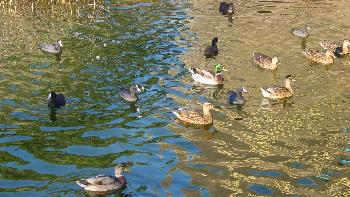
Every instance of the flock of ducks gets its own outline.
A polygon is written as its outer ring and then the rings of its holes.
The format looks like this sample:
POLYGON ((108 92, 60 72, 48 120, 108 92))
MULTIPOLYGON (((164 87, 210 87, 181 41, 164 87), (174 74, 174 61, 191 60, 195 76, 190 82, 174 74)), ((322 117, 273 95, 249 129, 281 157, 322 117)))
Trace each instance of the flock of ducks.
MULTIPOLYGON (((319 42, 323 50, 319 51, 309 49, 302 51, 306 58, 313 62, 325 65, 333 64, 333 58, 339 58, 349 53, 349 48, 350 44, 349 40, 345 40, 341 43, 323 40, 319 42)), ((181 108, 173 111, 173 112, 178 119, 184 123, 189 123, 195 125, 202 125, 204 126, 213 124, 213 119, 209 109, 215 109, 211 103, 204 103, 202 111, 181 108)), ((195 83, 218 86, 224 84, 224 76, 222 72, 227 70, 220 64, 216 64, 214 73, 200 68, 190 67, 189 70, 195 83)), ((279 99, 284 99, 292 97, 294 93, 291 85, 292 77, 291 75, 286 75, 283 86, 272 87, 266 88, 260 87, 261 93, 263 97, 274 100, 279 99)), ((277 56, 270 57, 267 55, 256 52, 252 54, 252 60, 253 64, 267 70, 276 70, 280 62, 277 56)), ((243 86, 234 91, 229 91, 227 95, 228 103, 239 106, 245 105, 245 100, 243 96, 247 91, 243 86)), ((205 48, 204 53, 205 58, 214 58, 219 54, 218 43, 220 41, 218 37, 212 39, 211 45, 205 48)), ((233 3, 221 2, 219 6, 219 12, 232 18, 235 9, 233 3)), ((307 25, 299 29, 292 29, 291 33, 296 36, 303 38, 307 38, 310 34, 311 28, 307 25)))
MULTIPOLYGON (((77 184, 88 191, 97 192, 103 192, 121 189, 126 187, 127 183, 122 173, 122 167, 115 167, 115 176, 105 175, 99 175, 91 178, 78 180, 77 184)), ((349 48, 350 44, 349 40, 344 40, 343 43, 324 41, 319 42, 324 51, 306 50, 302 53, 311 61, 325 65, 333 63, 333 58, 338 58, 349 53, 349 48)), ((202 111, 191 109, 180 108, 171 112, 182 122, 187 124, 205 126, 213 124, 213 117, 210 111, 214 106, 210 103, 204 103, 202 111)), ((192 76, 193 80, 197 83, 214 86, 223 85, 224 79, 223 71, 227 71, 222 64, 215 64, 214 73, 197 67, 190 67, 188 69, 192 76)), ((294 93, 291 84, 292 75, 286 75, 283 86, 264 88, 260 87, 262 96, 271 99, 283 99, 292 97, 294 93)), ((264 69, 271 70, 277 69, 279 62, 278 56, 270 57, 261 53, 252 53, 252 62, 256 65, 264 69)), ((137 95, 145 89, 141 86, 135 85, 119 92, 120 97, 129 102, 135 102, 139 99, 137 95)), ((234 91, 229 91, 227 95, 228 103, 234 105, 241 106, 245 104, 245 100, 242 94, 248 91, 243 86, 234 91)), ((50 92, 47 103, 50 108, 60 108, 66 104, 65 95, 54 92, 50 92)), ((58 41, 53 44, 43 44, 39 45, 39 49, 45 52, 57 55, 62 54, 62 41, 58 41)), ((205 48, 204 53, 205 58, 214 58, 219 54, 219 50, 217 46, 220 38, 216 37, 212 39, 211 45, 205 48)), ((219 12, 225 15, 232 19, 235 10, 233 3, 221 2, 219 8, 219 12)), ((300 29, 292 29, 291 33, 297 36, 304 38, 308 37, 311 29, 308 25, 300 29)))

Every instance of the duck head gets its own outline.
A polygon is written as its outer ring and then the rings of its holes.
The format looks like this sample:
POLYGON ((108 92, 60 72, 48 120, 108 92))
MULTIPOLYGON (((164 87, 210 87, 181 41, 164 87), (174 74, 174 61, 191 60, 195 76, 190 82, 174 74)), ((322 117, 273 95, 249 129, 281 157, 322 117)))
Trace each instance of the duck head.
POLYGON ((56 42, 58 43, 60 47, 63 47, 62 41, 60 40, 56 42))
POLYGON ((272 64, 276 64, 276 66, 279 62, 279 60, 277 56, 273 56, 272 59, 272 64))
POLYGON ((212 41, 212 46, 216 46, 217 44, 220 40, 218 37, 214 37, 212 41))
POLYGON ((242 85, 239 90, 240 92, 247 93, 247 91, 242 85))
POLYGON ((215 73, 220 73, 222 71, 227 71, 222 64, 216 64, 215 67, 215 73))

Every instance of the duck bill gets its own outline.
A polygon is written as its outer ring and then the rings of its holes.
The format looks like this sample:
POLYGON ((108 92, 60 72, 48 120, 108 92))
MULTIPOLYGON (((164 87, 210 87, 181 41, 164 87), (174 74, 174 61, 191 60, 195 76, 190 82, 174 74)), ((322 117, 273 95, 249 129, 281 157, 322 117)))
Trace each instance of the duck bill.
POLYGON ((227 69, 223 68, 220 70, 225 71, 229 71, 227 69))

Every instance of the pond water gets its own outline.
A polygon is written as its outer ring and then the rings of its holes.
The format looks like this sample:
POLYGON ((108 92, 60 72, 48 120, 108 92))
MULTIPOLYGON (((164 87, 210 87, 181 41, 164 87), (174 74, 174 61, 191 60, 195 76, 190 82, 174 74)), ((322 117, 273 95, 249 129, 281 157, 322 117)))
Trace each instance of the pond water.
POLYGON ((346 19, 350 14, 349 1, 290 2, 268 1, 261 2, 245 1, 239 4, 233 24, 217 13, 217 2, 195 1, 155 1, 119 4, 107 1, 103 7, 79 6, 79 12, 67 8, 46 6, 42 9, 18 9, 16 14, 1 12, 0 49, 0 196, 88 196, 74 181, 99 174, 112 174, 114 166, 122 163, 128 166, 125 176, 128 182, 127 189, 111 196, 173 196, 286 195, 305 196, 350 195, 350 159, 349 142, 350 130, 349 57, 338 59, 330 66, 311 65, 301 54, 301 40, 289 35, 290 28, 310 24, 312 32, 306 43, 306 47, 317 48, 317 42, 322 39, 341 40, 350 35, 350 27, 346 19), (187 128, 176 122, 170 110, 183 106, 200 108, 199 103, 208 101, 223 108, 213 113, 215 122, 213 128, 207 130, 187 128), (230 71, 225 74, 225 86, 221 89, 192 88, 192 80, 187 69, 190 65, 211 68, 214 63, 222 63, 230 71), (286 74, 293 74, 297 80, 292 84, 297 94, 287 103, 268 103, 260 97, 259 86, 279 84, 286 74), (275 72, 266 72, 251 66, 250 58, 251 52, 260 52, 280 56, 282 66, 275 72), (226 104, 226 91, 236 88, 243 84, 248 90, 246 96, 247 102, 243 109, 236 109, 226 104), (145 87, 136 105, 130 105, 119 98, 118 91, 133 84, 139 84, 145 87), (48 110, 46 102, 48 92, 54 91, 66 94, 67 106, 56 110, 48 110), (63 52, 61 58, 42 53, 36 46, 42 42, 54 42, 63 40, 63 52), (216 34, 221 38, 219 58, 211 60, 204 60, 203 49, 216 34))

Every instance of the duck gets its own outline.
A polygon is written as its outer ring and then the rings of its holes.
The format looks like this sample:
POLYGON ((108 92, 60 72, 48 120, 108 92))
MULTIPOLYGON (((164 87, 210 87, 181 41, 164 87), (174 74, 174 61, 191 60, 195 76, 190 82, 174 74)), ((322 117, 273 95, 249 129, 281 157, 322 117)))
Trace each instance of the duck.
POLYGON ((235 7, 234 9, 233 3, 221 2, 220 3, 219 8, 219 12, 223 14, 224 15, 233 15, 234 13, 235 7))
POLYGON ((53 91, 51 92, 50 92, 48 96, 48 100, 47 103, 49 107, 54 108, 59 108, 65 105, 66 104, 66 100, 64 95, 62 94, 57 94, 57 93, 53 91))
POLYGON ((253 53, 253 62, 258 65, 262 68, 269 70, 273 70, 276 69, 279 62, 279 60, 277 56, 270 57, 266 55, 259 53, 253 53))
POLYGON ((243 93, 247 93, 247 91, 242 85, 241 87, 236 90, 238 91, 229 91, 228 94, 228 102, 229 104, 238 105, 243 105, 245 104, 245 100, 243 96, 243 93))
POLYGON ((285 78, 283 87, 278 87, 264 88, 260 87, 262 95, 267 98, 272 99, 281 99, 285 98, 292 97, 294 93, 292 88, 291 85, 291 81, 292 77, 291 75, 287 75, 285 78))
POLYGON ((346 39, 347 40, 344 40, 342 44, 337 42, 329 41, 324 40, 319 42, 319 43, 323 49, 330 50, 333 52, 335 52, 338 47, 342 49, 342 54, 344 54, 344 55, 349 53, 349 48, 348 48, 350 45, 350 41, 346 39))
POLYGON ((208 85, 219 85, 223 84, 224 76, 223 78, 223 73, 220 72, 223 71, 228 71, 220 64, 216 64, 215 67, 215 74, 212 73, 203 69, 202 69, 195 67, 190 67, 189 70, 192 75, 193 80, 198 83, 208 85))
POLYGON ((291 33, 294 35, 299 37, 306 38, 309 36, 311 28, 310 30, 310 27, 307 25, 302 28, 300 29, 293 29, 292 28, 291 33))
POLYGON ((114 176, 110 175, 100 175, 86 179, 82 179, 76 182, 79 186, 83 188, 84 190, 94 192, 105 192, 117 190, 125 188, 127 186, 127 182, 124 176, 121 174, 123 170, 122 167, 115 167, 115 174, 114 176))
POLYGON ((333 58, 337 58, 331 50, 327 50, 326 52, 317 51, 309 49, 310 50, 307 50, 303 51, 303 53, 310 61, 318 63, 325 65, 328 65, 333 63, 334 62, 333 58))
POLYGON ((209 58, 213 58, 218 55, 219 50, 218 52, 217 42, 218 43, 220 41, 218 37, 214 37, 216 38, 213 38, 211 45, 207 47, 206 48, 204 51, 204 56, 207 58, 205 59, 209 58))
POLYGON ((60 54, 62 53, 62 49, 63 45, 61 40, 58 41, 54 44, 45 44, 47 43, 41 44, 39 45, 39 49, 45 52, 55 54, 60 54))
POLYGON ((180 108, 172 111, 173 113, 177 118, 185 123, 187 123, 195 125, 200 125, 204 126, 207 125, 211 125, 213 122, 213 118, 210 112, 210 109, 214 109, 214 106, 210 103, 204 103, 203 106, 203 112, 201 112, 197 110, 180 108))
POLYGON ((130 85, 129 90, 125 89, 121 90, 119 94, 125 101, 132 102, 136 102, 138 100, 137 93, 143 92, 141 91, 145 89, 144 88, 142 85, 140 89, 138 85, 134 85, 136 86, 131 86, 130 85))

